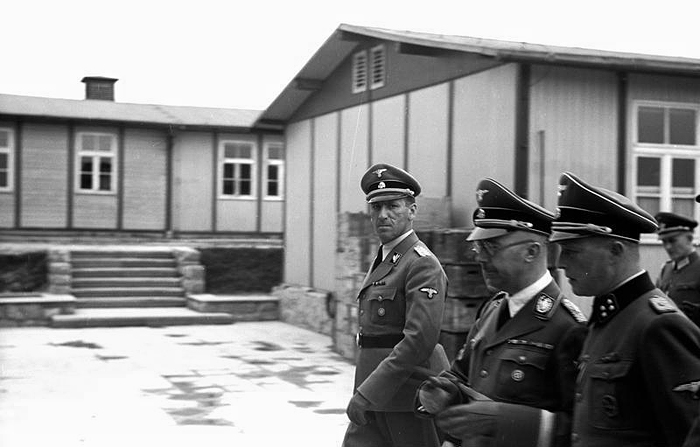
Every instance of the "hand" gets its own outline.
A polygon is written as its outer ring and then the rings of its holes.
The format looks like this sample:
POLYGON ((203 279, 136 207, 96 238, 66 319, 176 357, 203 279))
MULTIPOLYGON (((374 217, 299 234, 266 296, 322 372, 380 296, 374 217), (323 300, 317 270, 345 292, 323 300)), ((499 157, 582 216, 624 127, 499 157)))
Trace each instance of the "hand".
POLYGON ((370 420, 369 421, 368 413, 371 403, 363 396, 359 393, 355 393, 351 399, 346 410, 346 413, 352 423, 361 426, 369 424, 370 420))
POLYGON ((699 321, 700 317, 700 304, 694 303, 687 301, 683 301, 680 306, 681 310, 693 321, 699 321))
POLYGON ((473 401, 469 403, 455 406, 443 411, 436 416, 435 421, 438 427, 446 433, 455 438, 467 440, 483 437, 491 438, 495 436, 500 403, 492 401, 473 401))
POLYGON ((448 407, 459 402, 459 391, 456 385, 451 381, 444 377, 431 377, 424 381, 418 391, 418 398, 424 410, 431 414, 436 414, 442 411, 448 407))

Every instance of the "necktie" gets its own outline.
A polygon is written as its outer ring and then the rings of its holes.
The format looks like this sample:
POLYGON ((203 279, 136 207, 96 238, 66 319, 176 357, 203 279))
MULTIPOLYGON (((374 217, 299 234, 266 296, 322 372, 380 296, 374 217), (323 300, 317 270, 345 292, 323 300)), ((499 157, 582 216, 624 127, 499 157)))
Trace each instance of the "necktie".
POLYGON ((374 271, 376 268, 382 261, 383 256, 382 245, 380 245, 376 256, 371 268, 371 271, 374 271))
POLYGON ((497 323, 497 330, 499 329, 511 318, 508 303, 508 299, 507 294, 504 293, 503 300, 501 303, 497 323))

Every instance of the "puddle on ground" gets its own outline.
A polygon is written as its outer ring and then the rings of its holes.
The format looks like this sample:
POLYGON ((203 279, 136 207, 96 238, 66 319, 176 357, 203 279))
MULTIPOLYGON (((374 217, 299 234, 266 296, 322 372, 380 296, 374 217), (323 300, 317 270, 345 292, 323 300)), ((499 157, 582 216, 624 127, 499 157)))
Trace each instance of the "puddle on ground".
POLYGON ((214 386, 196 386, 193 381, 179 381, 176 379, 183 379, 189 377, 195 377, 200 378, 203 376, 180 376, 161 376, 172 384, 172 388, 160 389, 144 390, 145 392, 156 395, 166 397, 173 401, 181 401, 191 402, 192 406, 183 408, 181 405, 174 405, 173 408, 167 408, 167 402, 164 406, 163 410, 171 416, 178 425, 201 425, 234 426, 232 422, 224 419, 208 417, 213 410, 227 405, 221 403, 224 390, 214 386))
POLYGON ((215 346, 230 343, 228 342, 220 342, 204 341, 200 340, 200 341, 191 342, 187 342, 177 343, 181 345, 198 346, 215 346))
POLYGON ((317 409, 312 411, 314 411, 314 413, 321 414, 344 414, 346 413, 346 409, 317 409))
POLYGON ((167 337, 171 337, 176 338, 185 337, 188 335, 184 334, 163 334, 167 337))
POLYGON ((103 347, 97 344, 80 340, 72 341, 61 343, 50 343, 51 346, 58 346, 75 347, 80 348, 97 349, 101 349, 103 347))
POLYGON ((264 341, 256 341, 252 343, 259 345, 253 349, 261 351, 276 351, 283 350, 284 348, 276 344, 264 341))
POLYGON ((310 408, 319 406, 321 403, 321 401, 287 401, 290 403, 300 408, 310 408))
POLYGON ((127 356, 109 355, 101 355, 97 354, 96 357, 101 360, 106 361, 115 360, 119 360, 128 358, 127 356))

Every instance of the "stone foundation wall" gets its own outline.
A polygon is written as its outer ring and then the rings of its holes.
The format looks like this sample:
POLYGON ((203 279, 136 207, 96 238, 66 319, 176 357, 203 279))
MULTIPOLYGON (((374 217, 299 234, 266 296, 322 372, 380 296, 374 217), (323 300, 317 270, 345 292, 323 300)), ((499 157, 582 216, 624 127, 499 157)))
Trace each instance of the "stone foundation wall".
POLYGON ((333 293, 302 286, 286 284, 273 288, 272 294, 279 300, 279 316, 282 321, 329 336, 333 335, 333 321, 332 314, 335 301, 333 293))
POLYGON ((38 294, 20 294, 10 297, 0 297, 0 327, 46 326, 50 324, 50 319, 53 315, 66 314, 70 314, 74 312, 75 304, 75 298, 67 295, 57 296, 38 294))

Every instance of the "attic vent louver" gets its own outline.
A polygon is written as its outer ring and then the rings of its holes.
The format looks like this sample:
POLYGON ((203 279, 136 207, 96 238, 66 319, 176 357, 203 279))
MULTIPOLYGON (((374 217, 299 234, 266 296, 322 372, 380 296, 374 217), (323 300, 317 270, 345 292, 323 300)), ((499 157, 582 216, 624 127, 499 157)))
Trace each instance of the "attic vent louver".
POLYGON ((352 76, 352 93, 359 93, 367 90, 368 82, 367 51, 361 51, 353 55, 352 76))
POLYGON ((86 94, 85 99, 114 101, 114 84, 119 79, 106 77, 88 76, 90 77, 85 77, 81 80, 86 84, 86 94))
POLYGON ((386 58, 384 45, 380 45, 371 49, 370 57, 371 63, 371 78, 370 89, 376 89, 385 86, 386 71, 385 69, 386 65, 385 62, 386 58))

